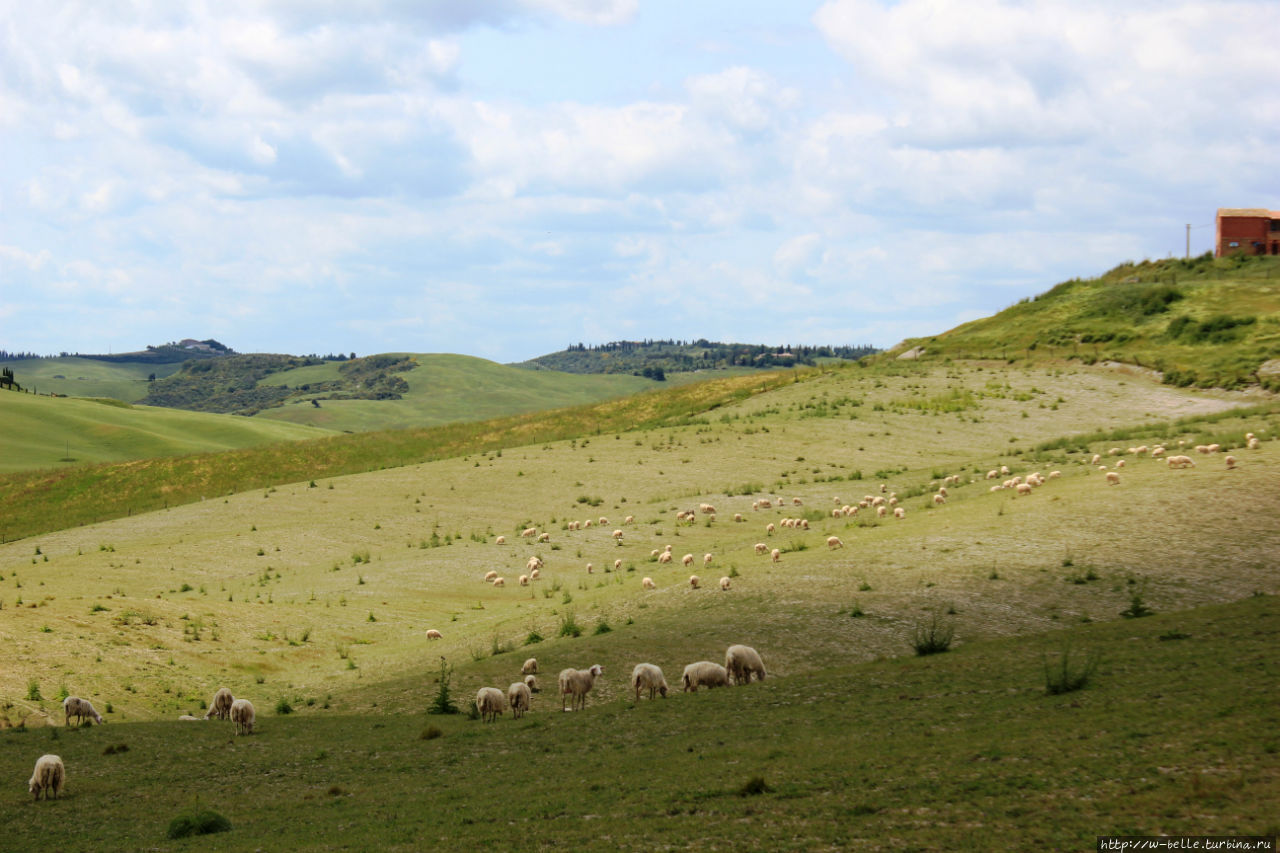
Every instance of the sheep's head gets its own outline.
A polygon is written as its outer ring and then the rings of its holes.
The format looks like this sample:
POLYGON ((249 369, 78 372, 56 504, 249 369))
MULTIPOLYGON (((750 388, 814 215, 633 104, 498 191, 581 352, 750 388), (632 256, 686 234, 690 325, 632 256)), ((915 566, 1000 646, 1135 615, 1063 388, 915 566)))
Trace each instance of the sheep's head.
POLYGON ((593 677, 599 677, 603 672, 603 667, 597 664, 592 666, 589 670, 593 677))
POLYGON ((666 698, 668 693, 668 688, 666 684, 659 685, 658 691, 663 698, 666 698))
POLYGON ((29 781, 29 792, 38 798, 41 787, 38 782, 36 777, 34 775, 29 781))

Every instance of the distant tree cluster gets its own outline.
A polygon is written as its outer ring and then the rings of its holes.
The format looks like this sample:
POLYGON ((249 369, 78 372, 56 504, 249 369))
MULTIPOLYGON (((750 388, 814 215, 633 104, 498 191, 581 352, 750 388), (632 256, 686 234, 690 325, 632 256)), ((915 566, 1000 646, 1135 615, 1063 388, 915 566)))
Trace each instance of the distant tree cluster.
POLYGON ((5 367, 0 369, 0 386, 9 390, 22 390, 21 387, 15 380, 14 374, 11 368, 5 367))
POLYGON ((38 359, 43 357, 35 353, 27 352, 10 352, 0 348, 0 361, 12 361, 32 359, 38 359))
POLYGON ((571 344, 563 351, 534 359, 528 364, 573 373, 632 373, 661 381, 667 372, 682 372, 733 367, 771 368, 780 366, 813 365, 820 358, 858 359, 877 350, 870 346, 775 346, 713 342, 702 338, 692 341, 668 339, 664 340, 616 341, 597 345, 571 344))

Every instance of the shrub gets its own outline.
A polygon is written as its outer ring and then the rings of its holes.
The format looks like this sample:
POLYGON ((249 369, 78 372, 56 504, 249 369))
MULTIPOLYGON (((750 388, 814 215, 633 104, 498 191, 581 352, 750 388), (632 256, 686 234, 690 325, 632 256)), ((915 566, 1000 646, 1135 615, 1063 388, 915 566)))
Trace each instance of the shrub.
POLYGON ((37 680, 32 679, 28 682, 27 693, 27 701, 42 701, 43 698, 37 680))
POLYGON ((438 689, 431 705, 428 709, 428 714, 456 714, 460 712, 458 706, 451 696, 450 685, 453 668, 447 665, 445 658, 441 656, 440 672, 438 678, 438 689))
POLYGON ((232 827, 230 821, 224 816, 214 811, 206 809, 198 811, 194 809, 175 818, 170 822, 167 835, 171 839, 177 839, 197 835, 203 835, 229 831, 232 827))
POLYGON ((524 645, 531 645, 542 642, 544 638, 536 631, 530 631, 524 641, 524 645))
POLYGON ((439 728, 433 725, 429 725, 420 732, 419 740, 432 740, 440 737, 444 734, 439 728))
POLYGON ((773 791, 772 787, 768 785, 762 776, 754 776, 741 786, 738 791, 739 796, 751 796, 763 794, 773 791))
POLYGON ((575 615, 571 612, 561 617, 558 633, 558 637, 571 637, 575 638, 581 636, 582 632, 582 628, 576 621, 575 615))
POLYGON ((1051 663, 1047 657, 1042 657, 1045 679, 1045 689, 1047 694, 1054 695, 1077 691, 1086 687, 1095 672, 1100 661, 1100 654, 1095 649, 1088 652, 1082 662, 1071 660, 1071 647, 1067 644, 1059 654, 1056 662, 1051 663))
POLYGON ((293 708, 286 698, 280 698, 275 705, 275 711, 277 715, 285 715, 293 713, 293 708))
POLYGON ((611 632, 613 630, 605 619, 601 619, 597 624, 593 632, 595 635, 599 635, 611 632))
POLYGON ((917 655, 924 656, 948 651, 952 642, 954 634, 953 626, 942 621, 937 611, 934 610, 929 621, 917 623, 914 629, 912 643, 917 655))

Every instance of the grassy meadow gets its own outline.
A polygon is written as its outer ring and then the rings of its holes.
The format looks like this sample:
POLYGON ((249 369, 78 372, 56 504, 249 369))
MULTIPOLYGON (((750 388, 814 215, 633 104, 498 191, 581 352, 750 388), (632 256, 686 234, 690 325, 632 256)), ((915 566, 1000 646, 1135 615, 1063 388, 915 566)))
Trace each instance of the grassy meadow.
MULTIPOLYGON (((163 823, 194 800, 225 813, 236 827, 215 846, 248 850, 286 835, 291 847, 414 849, 437 839, 501 840, 577 849, 728 846, 737 849, 1072 849, 1105 832, 1271 832, 1279 779, 1275 728, 1276 555, 1280 553, 1280 411, 1263 396, 1179 389, 1099 366, 923 361, 728 380, 556 413, 397 435, 430 461, 381 467, 327 474, 324 448, 376 438, 349 435, 310 444, 313 476, 256 450, 207 458, 204 498, 152 512, 37 533, 0 546, 0 639, 11 651, 0 684, 0 754, 5 779, 25 779, 40 752, 60 752, 71 777, 66 801, 33 807, 12 784, 0 828, 16 849, 34 849, 51 820, 100 846, 182 849, 209 841, 165 842, 163 823), (659 663, 674 686, 686 662, 720 659, 734 641, 760 649, 771 675, 763 684, 633 704, 625 680, 637 661, 659 663), (507 686, 530 654, 540 659, 544 691, 521 723, 427 716, 442 657, 453 667, 452 690, 464 707, 480 685, 507 686), (257 705, 260 733, 237 740, 220 724, 178 724, 223 685, 257 705), (1103 655, 1091 687, 1060 697, 1044 696, 1044 662, 1068 648, 1103 655), (584 714, 554 714, 556 671, 599 663, 606 668, 584 714), (1223 445, 1187 471, 1120 449, 1156 442, 1223 445), (110 722, 100 729, 57 730, 63 691, 91 698, 110 722), (832 517, 833 508, 881 492, 898 496, 906 518, 832 517), (1028 496, 991 488, 985 473, 1004 464, 1015 474, 1062 472, 1028 496), (956 637, 948 654, 912 658, 913 633, 936 620, 956 637), (239 457, 276 477, 253 489, 213 487, 239 457), (531 555, 544 558, 543 578, 524 588, 516 582, 531 555), (719 511, 682 525, 675 513, 706 502, 719 511), (1112 487, 1088 460, 1096 452, 1121 479, 1112 487), (941 506, 932 497, 944 476, 961 477, 941 506), (781 551, 779 563, 754 553, 757 541, 781 551), (541 544, 518 535, 530 525, 551 535, 541 544), (664 566, 651 553, 670 544, 677 560, 664 566), (502 589, 481 581, 490 569, 506 577, 502 589), (738 795, 758 775, 769 790, 738 795), (784 517, 808 521, 808 531, 780 526, 784 517), (1256 451, 1242 447, 1248 431, 1263 439, 1256 451)), ((164 470, 175 485, 196 480, 182 465, 164 470)), ((49 492, 8 492, 39 506, 49 492)))
POLYGON ((0 474, 45 469, 61 469, 93 463, 104 463, 219 451, 314 438, 330 434, 327 430, 306 426, 136 405, 109 398, 54 397, 5 391, 0 394, 0 426, 6 439, 0 447, 0 474))
POLYGON ((148 394, 148 378, 152 373, 160 379, 181 369, 181 362, 165 364, 119 363, 70 356, 56 358, 0 360, 0 367, 7 367, 14 371, 16 381, 24 388, 42 394, 55 394, 76 397, 108 398, 128 402, 136 402, 148 394))

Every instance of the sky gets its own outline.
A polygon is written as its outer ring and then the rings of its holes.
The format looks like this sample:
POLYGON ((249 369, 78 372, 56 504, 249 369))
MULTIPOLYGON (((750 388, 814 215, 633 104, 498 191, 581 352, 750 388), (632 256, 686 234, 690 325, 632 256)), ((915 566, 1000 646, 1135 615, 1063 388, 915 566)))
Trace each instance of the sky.
POLYGON ((1192 255, 1211 249, 1217 207, 1280 207, 1280 18, 1275 1, 901 0, 683 0, 97 0, 86 2, 0 0, 0 349, 41 353, 129 351, 184 338, 214 338, 241 352, 455 352, 511 363, 580 343, 665 338, 787 344, 890 345, 990 314, 1066 279, 1096 275, 1124 261, 1182 256, 1190 229, 1192 255))

